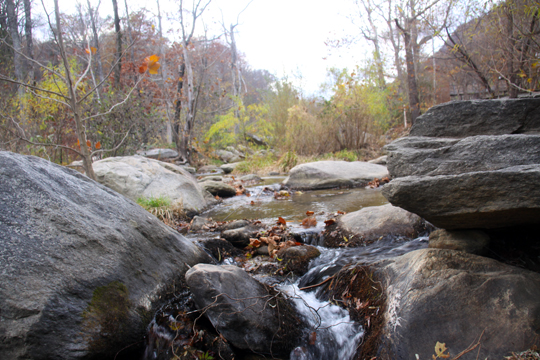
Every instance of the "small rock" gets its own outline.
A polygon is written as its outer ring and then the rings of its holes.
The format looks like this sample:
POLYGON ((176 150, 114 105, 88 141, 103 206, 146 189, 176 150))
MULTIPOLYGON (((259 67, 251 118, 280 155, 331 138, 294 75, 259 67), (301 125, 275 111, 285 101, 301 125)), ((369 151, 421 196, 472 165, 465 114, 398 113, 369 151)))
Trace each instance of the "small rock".
POLYGON ((195 216, 192 220, 190 230, 193 231, 198 231, 202 229, 204 225, 205 226, 206 226, 212 223, 212 219, 210 219, 203 217, 195 216))
POLYGON ((262 179, 258 176, 254 174, 248 174, 250 175, 246 175, 239 178, 239 180, 246 182, 260 182, 262 179))
POLYGON ((212 195, 217 196, 224 198, 231 197, 236 195, 236 189, 230 185, 217 181, 213 181, 207 180, 199 183, 204 189, 212 194, 212 195))
POLYGON ((223 170, 218 167, 214 165, 207 165, 199 168, 197 171, 198 174, 219 173, 223 173, 223 170))
POLYGON ((174 150, 170 149, 150 149, 152 150, 142 151, 137 151, 137 154, 145 157, 155 159, 162 160, 167 159, 174 158, 178 157, 178 153, 174 150))
POLYGON ((301 246, 294 246, 282 249, 277 253, 276 257, 281 260, 282 268, 287 271, 291 271, 295 274, 300 276, 306 273, 308 269, 309 262, 320 255, 320 251, 316 247, 308 245, 301 246))
POLYGON ((387 165, 387 155, 385 155, 369 161, 367 162, 370 163, 382 165, 387 165))
POLYGON ((200 240, 199 242, 203 248, 213 256, 218 262, 222 262, 226 258, 230 257, 239 256, 243 253, 241 250, 236 248, 229 242, 222 239, 207 239, 205 240, 200 240))
POLYGON ((205 176, 200 179, 198 179, 198 182, 209 181, 223 181, 223 177, 219 176, 209 175, 210 176, 205 176))
POLYGON ((232 172, 240 163, 241 162, 235 162, 233 163, 225 164, 220 167, 222 171, 226 174, 228 174, 232 172))
POLYGON ((221 231, 236 229, 248 226, 251 223, 247 220, 235 220, 228 223, 222 225, 218 227, 218 230, 221 231))
POLYGON ((257 233, 261 228, 257 226, 253 225, 248 226, 229 230, 226 230, 221 233, 221 237, 230 242, 236 247, 243 248, 250 244, 249 238, 255 238, 257 233))

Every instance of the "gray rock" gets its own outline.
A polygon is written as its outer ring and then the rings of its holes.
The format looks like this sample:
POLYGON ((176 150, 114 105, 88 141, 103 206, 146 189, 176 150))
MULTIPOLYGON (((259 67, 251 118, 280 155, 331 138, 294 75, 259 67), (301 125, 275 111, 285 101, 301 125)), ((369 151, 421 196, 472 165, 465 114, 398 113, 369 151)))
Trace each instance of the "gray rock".
POLYGON ((207 165, 199 168, 197 171, 198 174, 209 174, 207 173, 219 174, 223 173, 223 170, 218 167, 219 166, 213 165, 207 165))
POLYGON ((457 175, 417 176, 409 176, 395 179, 383 187, 382 194, 394 205, 415 213, 439 228, 452 229, 495 228, 524 224, 540 224, 540 165, 523 165, 492 171, 471 172, 457 175))
POLYGON ((0 354, 2 359, 79 359, 112 358, 121 349, 142 339, 147 325, 166 288, 182 278, 188 267, 211 259, 191 242, 172 230, 129 199, 75 171, 36 157, 0 152, 0 269, 2 279, 0 283, 0 354))
POLYGON ((246 175, 239 178, 239 180, 246 182, 259 182, 263 180, 257 175, 253 174, 248 174, 250 175, 246 175))
POLYGON ((226 150, 243 159, 245 158, 245 155, 241 152, 235 148, 231 146, 227 146, 226 149, 226 150))
POLYGON ((210 175, 208 176, 204 176, 199 179, 198 178, 198 182, 211 181, 223 181, 223 177, 221 176, 210 175))
POLYGON ((162 160, 171 158, 175 158, 179 155, 177 151, 170 149, 150 149, 152 150, 142 151, 138 151, 137 153, 138 155, 154 159, 162 160))
POLYGON ((221 237, 230 242, 237 247, 243 248, 250 244, 249 238, 254 238, 261 229, 259 226, 249 225, 244 227, 227 230, 225 230, 221 233, 221 237))
POLYGON ((238 155, 226 150, 216 150, 216 155, 223 161, 227 163, 231 163, 238 162, 242 160, 242 158, 238 155))
MULTIPOLYGON (((424 221, 417 215, 405 210, 387 203, 387 205, 367 207, 357 211, 346 214, 338 218, 337 224, 341 233, 339 241, 345 233, 348 238, 350 245, 359 245, 373 242, 386 237, 403 237, 411 239, 417 237, 425 227, 424 221)), ((331 243, 331 237, 325 237, 325 246, 337 246, 331 243)))
POLYGON ((434 353, 434 347, 437 342, 445 343, 451 359, 477 341, 482 334, 481 345, 470 353, 467 359, 501 359, 511 353, 528 349, 540 333, 540 274, 503 264, 494 260, 458 251, 433 249, 423 249, 374 264, 370 268, 375 271, 375 279, 382 282, 387 299, 378 357, 400 360, 420 358, 429 359, 434 353))
POLYGON ((321 162, 307 163, 296 166, 290 171, 289 176, 282 184, 295 189, 321 189, 337 187, 356 187, 365 186, 367 183, 375 178, 382 178, 388 176, 388 172, 385 166, 363 162, 327 161, 319 161, 321 162))
POLYGON ((417 118, 410 132, 410 136, 447 137, 454 138, 460 138, 477 135, 496 135, 511 134, 540 133, 540 98, 529 98, 527 99, 468 100, 464 101, 454 101, 432 107, 424 114, 417 118))
MULTIPOLYGON (((300 276, 306 273, 308 269, 308 266, 311 260, 320 256, 320 251, 316 247, 308 245, 304 245, 300 246, 294 246, 282 249, 277 252, 276 257, 279 259, 281 268, 288 272, 290 271, 300 276)), ((268 248, 266 254, 268 256, 268 248)))
POLYGON ((379 157, 368 161, 368 163, 370 163, 382 165, 387 165, 387 155, 384 155, 379 157))
POLYGON ((198 216, 194 216, 191 222, 190 230, 193 231, 198 231, 202 229, 204 225, 205 226, 212 224, 213 222, 211 218, 209 220, 209 218, 198 216))
POLYGON ((213 195, 216 196, 216 195, 223 198, 231 197, 236 195, 236 189, 232 186, 225 183, 221 181, 216 181, 207 180, 198 184, 213 195))
POLYGON ((235 266, 200 265, 195 266, 186 273, 186 280, 194 296, 194 301, 199 309, 205 309, 204 314, 212 323, 218 332, 224 336, 226 340, 239 349, 244 349, 259 353, 288 357, 302 331, 303 320, 297 316, 288 300, 270 293, 266 287, 252 278, 243 270, 235 266))
POLYGON ((225 164, 220 167, 226 175, 232 172, 241 162, 235 162, 233 163, 225 164))
POLYGON ((186 213, 192 215, 201 211, 209 205, 204 189, 200 186, 192 175, 179 166, 139 156, 129 156, 127 157, 115 157, 97 161, 93 165, 97 180, 102 184, 135 201, 142 197, 165 197, 171 200, 171 203, 181 202, 186 213))
POLYGON ((269 171, 269 176, 279 176, 280 174, 280 173, 275 171, 271 171, 270 173, 269 171))
POLYGON ((400 177, 412 175, 455 175, 469 172, 480 171, 497 170, 512 166, 535 164, 540 164, 540 135, 514 135, 484 136, 480 135, 459 140, 453 139, 444 139, 421 137, 407 137, 398 139, 385 147, 389 151, 388 170, 393 177, 400 177))
POLYGON ((486 250, 487 246, 489 245, 490 239, 489 235, 480 230, 458 230, 452 231, 441 229, 439 229, 432 232, 429 237, 429 248, 446 249, 462 251, 473 254, 483 254, 486 250))
POLYGON ((187 171, 188 172, 193 175, 196 174, 196 169, 194 167, 183 165, 177 165, 179 166, 183 169, 187 171))
POLYGON ((248 220, 235 220, 228 223, 222 224, 224 225, 219 226, 218 230, 221 231, 236 229, 240 228, 245 227, 251 224, 248 220))

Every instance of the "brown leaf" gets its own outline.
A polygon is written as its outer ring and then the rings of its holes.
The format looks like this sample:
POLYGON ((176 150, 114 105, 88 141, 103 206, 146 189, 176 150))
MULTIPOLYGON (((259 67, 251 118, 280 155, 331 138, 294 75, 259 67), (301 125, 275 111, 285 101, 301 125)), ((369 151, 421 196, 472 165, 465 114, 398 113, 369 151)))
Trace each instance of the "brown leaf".
POLYGON ((255 205, 255 202, 253 201, 252 200, 250 204, 252 205, 255 205))
POLYGON ((252 247, 257 248, 261 246, 262 242, 255 238, 250 238, 249 241, 250 239, 250 244, 252 247))
POLYGON ((309 336, 309 344, 311 345, 315 345, 317 338, 317 334, 314 330, 309 336))
POLYGON ((326 226, 329 226, 335 223, 336 222, 335 219, 329 219, 324 221, 326 226))
POLYGON ((315 214, 314 213, 313 211, 307 211, 306 214, 307 216, 311 216, 315 214))
POLYGON ((286 225, 286 220, 281 217, 279 217, 277 223, 279 224, 286 225))
POLYGON ((317 221, 316 219, 312 217, 308 217, 308 218, 303 219, 301 225, 306 228, 313 227, 317 225, 317 221))

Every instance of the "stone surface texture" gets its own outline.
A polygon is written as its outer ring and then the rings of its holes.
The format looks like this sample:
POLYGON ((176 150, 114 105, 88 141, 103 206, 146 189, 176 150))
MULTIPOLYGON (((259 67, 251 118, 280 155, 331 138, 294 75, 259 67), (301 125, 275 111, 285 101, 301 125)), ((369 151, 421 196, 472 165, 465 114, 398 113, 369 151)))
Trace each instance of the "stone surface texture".
POLYGON ((208 195, 191 174, 179 166, 138 156, 108 158, 98 161, 93 164, 97 179, 102 184, 135 201, 141 197, 165 197, 173 202, 181 202, 186 213, 193 214, 200 212, 212 202, 212 197, 208 195))
POLYGON ((75 171, 35 157, 0 151, 0 274, 0 358, 5 359, 99 359, 113 356, 120 349, 141 339, 158 303, 169 287, 182 279, 189 266, 212 260, 191 242, 172 230, 131 200, 75 171))
POLYGON ((364 186, 375 178, 382 178, 388 176, 388 172, 385 166, 363 162, 329 161, 320 161, 318 162, 301 164, 296 166, 289 172, 289 177, 283 183, 285 186, 296 189, 304 189, 308 190, 332 188, 337 187, 357 187, 364 186))
POLYGON ((382 332, 380 350, 380 358, 397 359, 414 359, 417 353, 420 359, 429 359, 434 353, 435 343, 440 342, 446 344, 451 359, 482 337, 481 345, 471 352, 470 359, 498 359, 529 348, 540 335, 540 274, 507 265, 494 260, 455 250, 424 249, 414 251, 399 257, 381 261, 371 266, 377 280, 382 282, 386 297, 385 322, 382 332))

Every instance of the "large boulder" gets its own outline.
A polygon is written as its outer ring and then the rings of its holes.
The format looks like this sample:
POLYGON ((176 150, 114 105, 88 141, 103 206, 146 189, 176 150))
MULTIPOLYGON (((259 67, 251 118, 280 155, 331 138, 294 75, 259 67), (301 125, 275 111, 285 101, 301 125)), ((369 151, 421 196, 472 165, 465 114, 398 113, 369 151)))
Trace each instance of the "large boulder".
POLYGON ((271 292, 269 288, 258 282, 240 268, 228 265, 222 266, 200 264, 190 269, 186 274, 186 280, 194 296, 194 300, 199 310, 203 310, 205 315, 224 338, 237 348, 264 354, 270 354, 276 356, 287 356, 294 347, 302 330, 303 321, 296 313, 290 301, 271 292))
POLYGON ((491 136, 480 135, 459 139, 416 137, 404 137, 393 142, 385 147, 390 153, 388 161, 388 170, 393 177, 402 177, 412 175, 432 176, 437 175, 455 175, 469 172, 498 170, 512 166, 536 164, 540 164, 540 135, 511 135, 491 136))
POLYGON ((154 159, 161 160, 173 158, 177 158, 179 155, 177 151, 170 149, 150 149, 152 150, 138 151, 137 153, 138 155, 154 159))
POLYGON ((513 134, 540 133, 540 98, 530 98, 526 99, 508 99, 456 101, 434 106, 421 116, 417 118, 410 132, 410 136, 444 137, 453 138, 459 138, 477 135, 494 135, 513 134))
POLYGON ((445 343, 451 359, 478 342, 480 344, 462 358, 467 359, 500 359, 512 353, 528 349, 540 335, 540 274, 503 264, 494 260, 459 251, 432 249, 424 249, 411 252, 402 256, 381 261, 372 265, 376 280, 382 283, 386 299, 384 314, 384 324, 380 333, 379 359, 430 359, 434 353, 437 342, 445 343))
POLYGON ((155 308, 169 289, 177 285, 189 267, 201 262, 209 262, 210 258, 195 245, 162 223, 131 200, 75 171, 49 162, 43 159, 0 151, 0 266, 2 277, 0 284, 0 354, 2 359, 94 359, 111 358, 122 349, 141 340, 155 308))
POLYGON ((401 208, 388 204, 380 206, 367 207, 357 211, 346 214, 338 218, 335 234, 331 231, 327 231, 324 238, 325 246, 331 247, 342 246, 358 246, 368 244, 383 238, 394 237, 399 237, 411 239, 417 237, 421 231, 425 230, 425 222, 417 215, 401 208))
POLYGON ((470 172, 457 175, 417 176, 408 176, 395 179, 383 187, 382 193, 393 205, 398 206, 417 214, 437 227, 449 229, 494 228, 512 226, 522 224, 540 224, 540 165, 530 165, 516 166, 493 171, 486 171, 470 172))
POLYGON ((357 187, 364 186, 375 178, 383 178, 388 176, 388 172, 385 166, 365 162, 327 161, 318 161, 320 162, 307 163, 296 166, 290 170, 289 176, 282 184, 288 187, 298 189, 304 189, 308 190, 332 188, 337 187, 357 187))
POLYGON ((212 200, 191 174, 183 168, 179 166, 139 156, 130 156, 126 157, 114 157, 98 161, 93 164, 97 180, 102 184, 135 201, 142 197, 167 197, 172 203, 181 202, 185 211, 189 216, 198 213, 210 204, 212 200))

